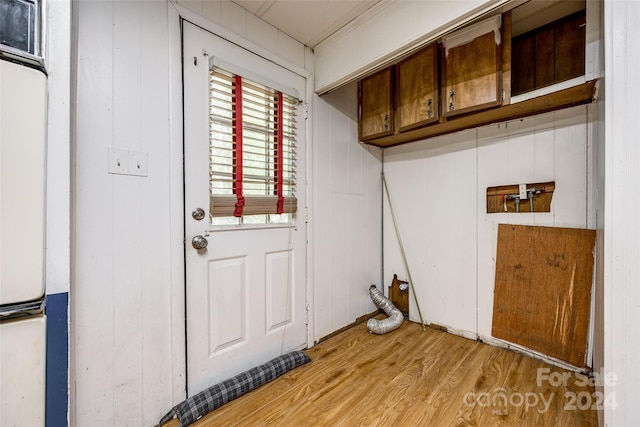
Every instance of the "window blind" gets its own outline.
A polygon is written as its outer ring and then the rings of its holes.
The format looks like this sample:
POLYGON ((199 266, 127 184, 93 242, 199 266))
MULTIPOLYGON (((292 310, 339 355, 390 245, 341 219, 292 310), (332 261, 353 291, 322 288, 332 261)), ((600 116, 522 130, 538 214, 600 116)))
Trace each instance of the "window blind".
POLYGON ((296 118, 297 100, 273 89, 215 67, 210 73, 209 85, 210 199, 210 216, 217 217, 293 213, 297 211, 296 187, 296 118))

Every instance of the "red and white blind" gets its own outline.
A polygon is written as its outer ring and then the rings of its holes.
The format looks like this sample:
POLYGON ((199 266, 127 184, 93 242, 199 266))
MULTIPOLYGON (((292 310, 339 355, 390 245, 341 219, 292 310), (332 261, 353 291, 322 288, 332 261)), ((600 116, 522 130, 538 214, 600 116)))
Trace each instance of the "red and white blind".
POLYGON ((260 84, 217 68, 209 72, 210 162, 210 215, 214 217, 293 213, 297 211, 297 200, 295 195, 296 171, 296 119, 297 99, 260 84))

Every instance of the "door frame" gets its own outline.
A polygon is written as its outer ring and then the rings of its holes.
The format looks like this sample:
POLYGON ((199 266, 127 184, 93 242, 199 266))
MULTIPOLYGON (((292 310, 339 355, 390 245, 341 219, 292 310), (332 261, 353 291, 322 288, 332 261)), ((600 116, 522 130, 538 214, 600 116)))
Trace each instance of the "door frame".
MULTIPOLYGON (((170 106, 170 166, 170 198, 171 202, 170 223, 171 245, 170 249, 172 262, 171 271, 171 344, 174 354, 172 361, 172 405, 178 404, 187 397, 186 286, 186 249, 185 237, 184 147, 183 95, 182 32, 183 21, 188 21, 234 44, 305 78, 305 116, 307 120, 305 128, 306 152, 304 160, 306 164, 306 182, 299 183, 298 188, 306 192, 306 206, 299 208, 299 215, 304 215, 307 239, 305 283, 307 310, 307 347, 313 346, 315 310, 314 311, 313 260, 312 227, 309 226, 309 214, 312 210, 313 197, 312 186, 314 172, 312 168, 313 149, 313 116, 312 112, 315 96, 313 89, 313 72, 290 62, 217 24, 180 5, 168 1, 168 53, 170 60, 169 78, 170 106)), ((313 67, 313 54, 305 47, 305 62, 309 62, 309 67, 313 67)))

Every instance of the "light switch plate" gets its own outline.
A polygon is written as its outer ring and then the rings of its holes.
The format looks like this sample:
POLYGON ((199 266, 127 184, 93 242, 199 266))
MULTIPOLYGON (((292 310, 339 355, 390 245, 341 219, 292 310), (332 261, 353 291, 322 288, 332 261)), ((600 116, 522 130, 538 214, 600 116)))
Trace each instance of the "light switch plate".
POLYGON ((108 173, 113 174, 140 176, 146 177, 148 172, 148 162, 147 164, 148 153, 112 148, 108 148, 108 173))
POLYGON ((147 152, 138 152, 130 151, 128 159, 129 159, 129 174, 136 176, 147 176, 147 152))
POLYGON ((129 159, 127 150, 116 149, 114 148, 108 148, 108 172, 112 174, 128 174, 128 165, 129 159))

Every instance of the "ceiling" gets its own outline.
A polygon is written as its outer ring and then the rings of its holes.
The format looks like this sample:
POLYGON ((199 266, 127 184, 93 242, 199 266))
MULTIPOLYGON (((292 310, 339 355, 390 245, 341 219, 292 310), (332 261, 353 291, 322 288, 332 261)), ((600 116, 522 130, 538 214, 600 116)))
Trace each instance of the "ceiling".
MULTIPOLYGON (((231 0, 236 4, 282 31, 296 40, 309 47, 314 48, 325 39, 371 8, 381 8, 398 0, 231 0)), ((525 1, 521 0, 514 3, 519 4, 526 3, 521 7, 514 9, 514 36, 545 23, 549 16, 557 18, 584 8, 584 0, 563 1, 559 0, 541 0, 525 1)))
POLYGON ((337 31, 369 9, 383 2, 396 1, 394 0, 232 0, 233 2, 277 28, 291 37, 307 46, 313 48, 329 36, 337 31))

